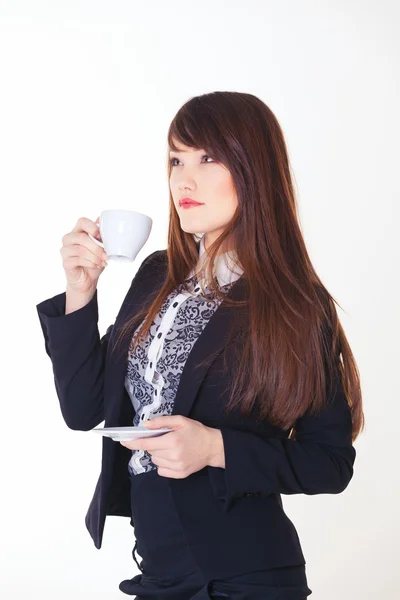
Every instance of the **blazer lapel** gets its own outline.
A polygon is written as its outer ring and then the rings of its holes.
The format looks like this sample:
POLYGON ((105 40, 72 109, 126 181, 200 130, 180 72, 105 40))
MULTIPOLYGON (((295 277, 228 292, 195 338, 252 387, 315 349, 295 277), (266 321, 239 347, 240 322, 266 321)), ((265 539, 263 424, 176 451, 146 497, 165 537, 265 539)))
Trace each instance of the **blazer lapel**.
MULTIPOLYGON (((191 350, 183 369, 175 398, 172 414, 179 414, 184 416, 188 416, 202 381, 218 355, 222 351, 227 340, 232 326, 235 308, 227 306, 223 300, 214 313, 191 350), (209 359, 205 364, 200 364, 209 359)), ((241 277, 235 281, 226 296, 236 300, 244 300, 244 279, 241 277)))

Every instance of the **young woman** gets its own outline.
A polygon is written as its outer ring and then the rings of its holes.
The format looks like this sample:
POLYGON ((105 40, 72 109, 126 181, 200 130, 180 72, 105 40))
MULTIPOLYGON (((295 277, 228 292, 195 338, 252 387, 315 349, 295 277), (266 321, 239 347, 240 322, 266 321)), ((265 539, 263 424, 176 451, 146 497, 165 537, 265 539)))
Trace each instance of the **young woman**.
POLYGON ((216 92, 189 99, 173 118, 168 134, 168 173, 170 193, 168 248, 151 253, 138 268, 116 319, 100 340, 98 328, 97 281, 105 265, 103 251, 86 234, 98 235, 96 222, 81 217, 72 231, 63 237, 62 256, 67 282, 66 291, 37 305, 47 352, 52 361, 57 392, 64 420, 71 429, 88 430, 105 421, 105 426, 144 425, 152 429, 168 426, 173 430, 161 436, 122 443, 103 438, 102 470, 85 521, 97 549, 101 546, 106 515, 130 516, 136 540, 132 555, 142 573, 120 583, 120 590, 141 600, 186 600, 220 598, 255 600, 301 600, 310 595, 302 550, 294 525, 284 512, 281 494, 341 493, 351 481, 356 452, 352 444, 365 425, 358 369, 331 296, 313 267, 301 232, 284 135, 272 111, 257 96, 234 92, 216 92))

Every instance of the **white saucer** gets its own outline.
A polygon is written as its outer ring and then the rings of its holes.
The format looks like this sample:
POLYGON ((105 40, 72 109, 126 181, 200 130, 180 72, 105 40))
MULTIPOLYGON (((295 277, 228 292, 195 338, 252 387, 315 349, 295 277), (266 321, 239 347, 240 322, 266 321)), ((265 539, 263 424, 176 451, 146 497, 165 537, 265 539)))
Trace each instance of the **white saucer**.
POLYGON ((99 433, 104 436, 111 437, 115 441, 126 441, 148 437, 155 437, 174 430, 166 427, 157 429, 149 429, 144 426, 125 426, 123 427, 111 427, 97 428, 90 430, 99 433))

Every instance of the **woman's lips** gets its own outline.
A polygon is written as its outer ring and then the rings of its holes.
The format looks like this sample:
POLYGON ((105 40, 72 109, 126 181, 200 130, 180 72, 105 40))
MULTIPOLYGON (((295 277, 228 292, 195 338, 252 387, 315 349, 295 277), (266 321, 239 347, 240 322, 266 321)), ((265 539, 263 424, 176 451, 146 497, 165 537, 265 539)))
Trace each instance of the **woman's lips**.
POLYGON ((183 203, 182 205, 181 203, 181 208, 187 209, 189 208, 198 207, 202 206, 202 204, 192 203, 183 203))
POLYGON ((179 201, 179 206, 182 207, 185 205, 187 206, 185 207, 196 206, 200 206, 204 204, 197 201, 196 201, 190 197, 182 197, 179 201))

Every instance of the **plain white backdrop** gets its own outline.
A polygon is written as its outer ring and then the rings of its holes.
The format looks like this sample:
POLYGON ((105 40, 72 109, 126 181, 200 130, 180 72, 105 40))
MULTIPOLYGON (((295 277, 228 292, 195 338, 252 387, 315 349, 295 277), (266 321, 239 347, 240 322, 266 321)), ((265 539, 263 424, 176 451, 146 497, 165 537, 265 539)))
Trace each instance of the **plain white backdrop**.
POLYGON ((399 4, 393 0, 218 1, 50 0, 0 0, 0 146, 2 367, 1 371, 0 594, 2 598, 123 599, 117 583, 139 572, 132 559, 133 531, 127 518, 107 517, 102 550, 96 550, 83 522, 100 471, 101 439, 96 433, 69 431, 62 418, 35 304, 66 290, 61 255, 62 238, 82 215, 95 220, 105 208, 129 208, 147 213, 155 220, 150 237, 133 264, 109 264, 99 281, 99 329, 102 336, 115 317, 139 264, 152 251, 166 247, 168 216, 168 186, 166 170, 167 129, 176 112, 191 96, 217 90, 243 91, 259 96, 274 111, 284 131, 294 172, 304 238, 319 276, 343 309, 337 309, 360 368, 367 428, 355 443, 357 453, 354 478, 342 495, 282 496, 285 509, 297 528, 307 562, 307 573, 313 600, 397 600, 400 594, 399 551, 399 331, 399 133, 399 4))

